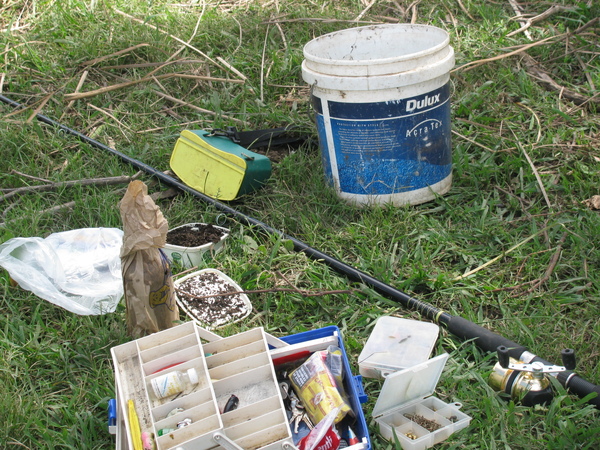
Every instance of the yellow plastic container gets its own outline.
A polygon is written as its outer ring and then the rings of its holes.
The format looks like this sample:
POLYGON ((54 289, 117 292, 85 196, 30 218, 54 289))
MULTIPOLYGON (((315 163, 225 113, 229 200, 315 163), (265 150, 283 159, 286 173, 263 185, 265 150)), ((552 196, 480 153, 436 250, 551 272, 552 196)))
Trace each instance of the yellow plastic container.
POLYGON ((180 135, 170 159, 170 167, 185 184, 215 199, 229 201, 260 188, 271 175, 271 163, 268 157, 251 151, 235 143, 225 136, 211 136, 209 132, 201 130, 196 131, 184 130, 180 135))

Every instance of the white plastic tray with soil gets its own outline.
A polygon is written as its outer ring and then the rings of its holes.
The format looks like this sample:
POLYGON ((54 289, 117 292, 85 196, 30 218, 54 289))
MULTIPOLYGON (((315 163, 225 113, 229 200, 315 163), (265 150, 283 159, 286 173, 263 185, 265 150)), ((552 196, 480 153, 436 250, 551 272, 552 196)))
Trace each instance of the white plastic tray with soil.
POLYGON ((174 282, 178 304, 186 313, 192 319, 207 329, 219 328, 225 325, 241 321, 251 313, 252 305, 247 295, 241 292, 242 288, 229 277, 217 269, 206 268, 189 274, 179 279, 174 282))

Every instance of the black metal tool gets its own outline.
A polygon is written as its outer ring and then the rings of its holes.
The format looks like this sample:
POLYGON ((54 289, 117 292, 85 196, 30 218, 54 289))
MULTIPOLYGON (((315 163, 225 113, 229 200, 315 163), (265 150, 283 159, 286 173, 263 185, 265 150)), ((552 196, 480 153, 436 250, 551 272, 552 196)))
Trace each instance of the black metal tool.
MULTIPOLYGON (((553 364, 531 353, 523 346, 459 316, 454 316, 449 313, 415 298, 387 284, 312 247, 307 244, 229 206, 199 192, 170 176, 144 163, 107 146, 85 135, 38 113, 35 117, 40 121, 56 128, 61 131, 74 136, 94 147, 120 157, 121 159, 166 183, 190 194, 223 212, 234 217, 247 226, 254 226, 269 234, 275 235, 292 242, 296 251, 303 252, 312 259, 323 262, 336 271, 354 281, 365 284, 384 296, 400 303, 406 308, 420 312, 425 317, 446 327, 450 333, 461 339, 472 340, 481 350, 495 353, 500 345, 506 347, 510 357, 528 364, 538 362, 547 365, 553 364)), ((569 369, 555 374, 558 381, 570 392, 583 399, 593 393, 597 394, 587 401, 600 410, 600 386, 593 384, 569 369)), ((0 94, 0 101, 8 104, 15 108, 20 108, 20 104, 0 94)))
POLYGON ((228 127, 225 129, 213 129, 208 136, 222 136, 227 137, 241 146, 250 149, 255 149, 263 147, 278 146, 289 144, 297 145, 305 141, 307 136, 294 132, 297 128, 291 124, 290 126, 268 129, 245 131, 238 131, 236 127, 228 127))

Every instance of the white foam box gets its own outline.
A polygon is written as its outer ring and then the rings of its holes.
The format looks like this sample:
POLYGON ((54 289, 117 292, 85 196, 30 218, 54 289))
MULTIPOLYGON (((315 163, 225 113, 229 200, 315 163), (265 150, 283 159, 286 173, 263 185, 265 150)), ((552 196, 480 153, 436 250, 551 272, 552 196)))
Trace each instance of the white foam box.
POLYGON ((390 374, 386 377, 377 401, 373 409, 372 414, 379 427, 381 435, 393 443, 395 434, 404 450, 424 450, 447 439, 451 434, 468 426, 472 418, 458 410, 463 406, 459 403, 446 403, 436 397, 432 396, 444 368, 449 355, 445 353, 420 364, 390 374), (434 422, 440 427, 436 430, 430 431, 411 419, 416 416, 434 422))
POLYGON ((198 326, 192 321, 180 325, 110 349, 115 369, 117 402, 117 449, 133 449, 132 431, 128 418, 128 399, 134 400, 141 431, 155 435, 156 449, 202 450, 220 446, 227 449, 294 449, 291 434, 269 351, 269 338, 261 327, 223 338, 198 326), (184 371, 193 367, 199 375, 199 383, 178 396, 158 400, 153 396, 150 381, 162 369, 171 366, 175 370, 184 371), (222 414, 223 407, 232 394, 239 398, 239 406, 234 410, 222 414), (176 430, 176 425, 185 418, 193 419, 191 425, 176 430), (158 429, 175 428, 175 430, 159 437, 158 429), (183 412, 167 417, 175 408, 183 408, 183 412))

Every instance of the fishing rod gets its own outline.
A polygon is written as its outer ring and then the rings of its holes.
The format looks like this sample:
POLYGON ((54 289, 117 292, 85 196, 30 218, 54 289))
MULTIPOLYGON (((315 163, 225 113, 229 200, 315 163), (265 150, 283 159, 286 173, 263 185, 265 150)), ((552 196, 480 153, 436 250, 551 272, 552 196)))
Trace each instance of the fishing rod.
MULTIPOLYGON (((498 352, 500 368, 495 369, 497 388, 509 393, 518 392, 526 403, 533 404, 548 400, 548 383, 544 386, 533 383, 523 374, 533 373, 533 379, 538 380, 542 374, 549 374, 555 377, 565 389, 581 398, 585 398, 594 393, 587 401, 600 410, 600 387, 586 380, 573 371, 574 357, 568 350, 563 358, 566 367, 556 366, 528 351, 525 347, 468 320, 450 313, 413 297, 345 263, 322 252, 295 238, 198 191, 159 170, 99 142, 46 116, 37 113, 37 120, 52 126, 65 133, 74 136, 93 147, 115 155, 136 168, 213 206, 222 212, 234 217, 247 226, 254 226, 267 233, 292 242, 296 251, 304 253, 313 260, 320 261, 352 280, 369 286, 381 295, 398 302, 408 309, 417 311, 429 319, 445 327, 450 333, 463 340, 472 340, 476 346, 485 351, 498 352)), ((19 109, 22 105, 0 94, 0 101, 19 109)))

